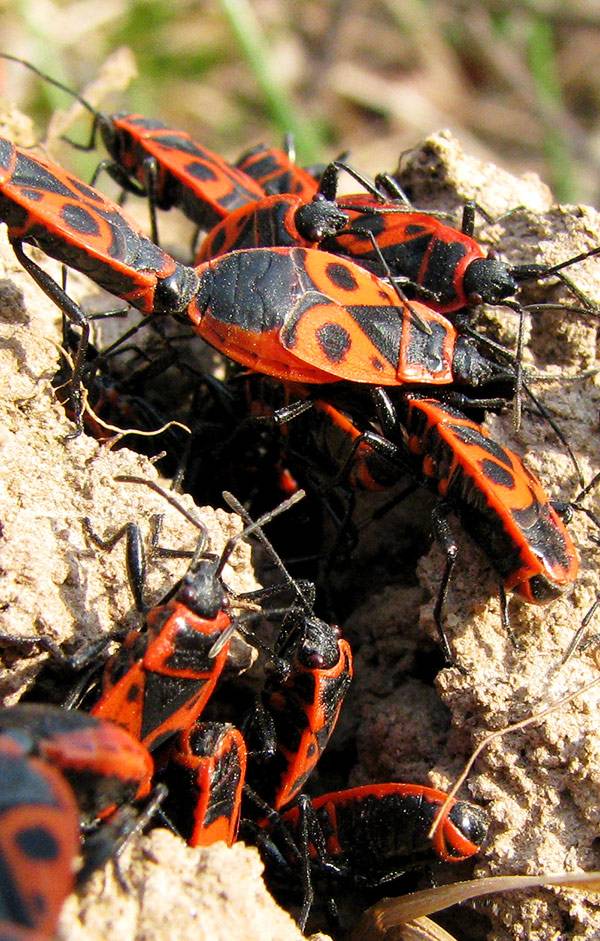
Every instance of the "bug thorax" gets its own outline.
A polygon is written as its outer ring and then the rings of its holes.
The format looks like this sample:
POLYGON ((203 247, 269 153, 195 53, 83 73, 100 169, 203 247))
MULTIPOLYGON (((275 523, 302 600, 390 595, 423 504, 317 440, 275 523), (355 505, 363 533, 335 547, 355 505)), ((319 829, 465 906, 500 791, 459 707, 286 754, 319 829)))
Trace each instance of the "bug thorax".
POLYGON ((177 263, 174 273, 158 280, 154 296, 154 307, 156 313, 167 313, 171 314, 183 312, 197 292, 199 284, 196 272, 190 267, 177 263))
POLYGON ((216 563, 212 560, 200 560, 196 568, 186 573, 176 594, 176 600, 190 609, 195 614, 206 619, 214 619, 227 603, 226 593, 219 579, 215 577, 215 567, 216 563))

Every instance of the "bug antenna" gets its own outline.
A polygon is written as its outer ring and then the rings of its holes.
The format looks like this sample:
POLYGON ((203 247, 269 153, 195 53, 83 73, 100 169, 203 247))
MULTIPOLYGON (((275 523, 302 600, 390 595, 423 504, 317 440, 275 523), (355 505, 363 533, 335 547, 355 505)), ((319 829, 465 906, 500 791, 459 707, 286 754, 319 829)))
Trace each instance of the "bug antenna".
MULTIPOLYGON (((242 539, 255 532, 260 532, 260 528, 276 517, 285 512, 302 499, 305 497, 305 490, 299 490, 289 498, 276 507, 272 510, 264 514, 257 520, 252 522, 248 525, 239 533, 229 539, 221 555, 220 561, 215 572, 216 577, 220 576, 236 544, 242 539)), ((229 502, 228 498, 236 500, 228 492, 224 492, 224 499, 229 502)))
POLYGON ((394 277, 389 265, 383 254, 374 234, 371 230, 365 230, 364 235, 368 238, 379 261, 385 273, 385 276, 394 289, 399 299, 408 309, 411 317, 416 326, 428 335, 432 336, 432 328, 423 320, 400 287, 397 281, 394 277))
POLYGON ((207 538, 207 531, 206 526, 183 506, 172 493, 166 490, 153 480, 132 475, 116 475, 113 480, 120 482, 143 484, 156 492, 165 500, 180 512, 194 527, 200 531, 201 535, 200 545, 203 546, 207 538))
MULTIPOLYGON (((300 600, 305 611, 308 612, 312 610, 312 605, 309 601, 298 582, 290 575, 281 558, 260 527, 256 531, 256 535, 285 581, 293 589, 300 600)), ((227 503, 242 519, 247 524, 251 524, 252 520, 247 511, 239 501, 230 492, 224 492, 223 497, 227 503)))
POLYGON ((546 275, 551 275, 557 273, 565 268, 594 256, 600 254, 600 246, 596 246, 596 247, 557 264, 547 268, 546 275))
POLYGON ((372 181, 350 165, 341 160, 335 160, 333 163, 337 170, 342 170, 347 173, 369 193, 384 202, 385 196, 372 181))
POLYGON ((579 484, 583 487, 584 479, 582 472, 576 457, 569 443, 559 425, 555 422, 550 413, 534 393, 526 382, 522 382, 522 389, 532 402, 533 402, 539 413, 550 426, 555 433, 567 452, 571 460, 573 466, 576 472, 579 484))
POLYGON ((85 99, 72 89, 59 81, 53 78, 26 60, 7 53, 0 53, 0 58, 18 63, 22 65, 51 85, 63 91, 79 102, 84 108, 96 118, 99 116, 99 112, 85 99))

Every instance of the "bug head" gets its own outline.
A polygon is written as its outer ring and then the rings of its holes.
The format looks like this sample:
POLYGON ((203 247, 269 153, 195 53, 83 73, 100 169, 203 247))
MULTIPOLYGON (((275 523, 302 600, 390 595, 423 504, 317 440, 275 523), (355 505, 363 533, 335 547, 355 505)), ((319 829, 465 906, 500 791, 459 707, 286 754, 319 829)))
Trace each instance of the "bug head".
POLYGON ((489 826, 489 820, 483 808, 465 801, 457 801, 436 830, 433 839, 436 852, 441 859, 448 862, 459 862, 472 856, 478 852, 487 834, 489 826))
POLYGON ((515 271, 493 253, 491 251, 486 258, 474 259, 467 267, 464 276, 464 291, 471 304, 487 303, 494 304, 514 295, 518 287, 518 280, 515 276, 515 271))
POLYGON ((311 202, 304 205, 296 212, 295 219, 296 228, 302 237, 311 242, 318 242, 325 238, 334 236, 343 230, 349 223, 349 217, 340 210, 335 202, 328 199, 321 193, 317 193, 311 202))

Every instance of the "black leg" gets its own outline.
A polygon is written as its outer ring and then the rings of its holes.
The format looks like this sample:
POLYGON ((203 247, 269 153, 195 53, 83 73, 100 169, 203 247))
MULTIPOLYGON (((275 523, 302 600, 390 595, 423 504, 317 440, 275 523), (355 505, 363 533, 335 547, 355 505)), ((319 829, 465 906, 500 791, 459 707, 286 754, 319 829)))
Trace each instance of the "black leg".
POLYGON ((143 172, 150 213, 151 238, 154 243, 159 245, 157 218, 158 178, 158 165, 155 157, 146 157, 143 162, 143 172))
POLYGON ((21 241, 14 239, 11 243, 17 259, 38 285, 56 305, 67 318, 81 329, 81 333, 74 359, 72 375, 70 381, 69 395, 72 403, 77 429, 75 436, 82 432, 82 419, 81 376, 85 360, 85 356, 89 340, 89 320, 80 308, 53 279, 50 275, 25 254, 21 241))
POLYGON ((454 665, 454 660, 445 630, 443 626, 442 615, 447 596, 449 584, 458 553, 458 548, 447 519, 451 509, 449 505, 441 503, 432 510, 432 524, 435 539, 445 553, 446 563, 433 613, 435 623, 437 627, 444 656, 448 665, 454 665))

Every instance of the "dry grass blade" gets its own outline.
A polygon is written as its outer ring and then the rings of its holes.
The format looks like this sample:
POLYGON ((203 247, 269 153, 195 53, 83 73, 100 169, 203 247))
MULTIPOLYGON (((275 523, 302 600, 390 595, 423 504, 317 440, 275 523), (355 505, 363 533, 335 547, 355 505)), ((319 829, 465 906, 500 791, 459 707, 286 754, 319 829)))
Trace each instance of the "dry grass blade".
POLYGON ((436 941, 451 937, 446 934, 411 934, 402 933, 401 927, 455 904, 490 893, 512 891, 548 886, 555 886, 589 892, 600 892, 600 871, 586 873, 565 873, 528 876, 499 876, 461 882, 409 894, 393 899, 383 899, 364 913, 351 937, 351 941, 380 941, 385 937, 386 941, 405 941, 430 938, 436 941))

